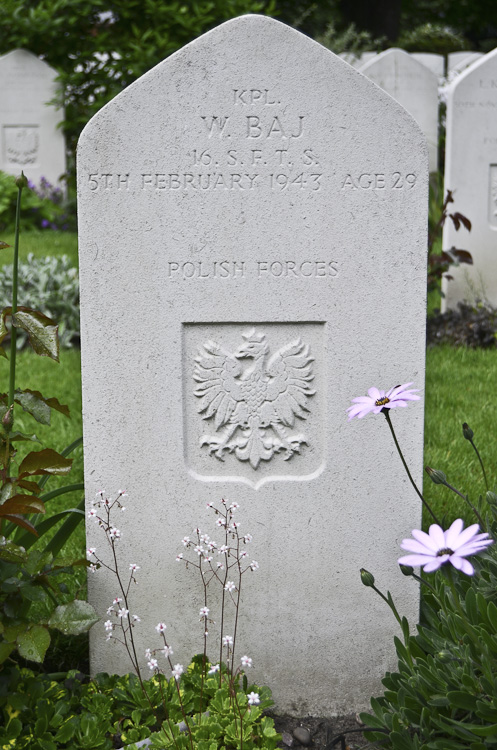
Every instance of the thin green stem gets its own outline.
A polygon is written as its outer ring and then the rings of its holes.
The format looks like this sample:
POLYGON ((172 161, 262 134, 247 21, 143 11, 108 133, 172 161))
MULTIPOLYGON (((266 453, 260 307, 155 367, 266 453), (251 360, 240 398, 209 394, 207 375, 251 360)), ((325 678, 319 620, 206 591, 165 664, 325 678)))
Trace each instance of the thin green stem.
POLYGON ((439 521, 429 505, 422 495, 412 477, 398 442, 390 417, 389 410, 383 408, 382 412, 385 416, 388 424, 398 452, 410 481, 417 494, 425 507, 431 515, 436 523, 439 524, 439 521))
POLYGON ((402 627, 402 621, 398 612, 393 602, 393 600, 389 600, 375 585, 370 586, 388 605, 392 611, 400 626, 402 627))
MULTIPOLYGON (((14 248, 13 271, 12 309, 12 320, 17 310, 18 286, 18 266, 19 244, 20 220, 21 197, 22 193, 22 186, 18 186, 15 226, 15 239, 14 248)), ((16 344, 17 330, 12 321, 11 328, 10 370, 9 383, 9 387, 8 408, 14 403, 16 360, 16 344)))
POLYGON ((444 482, 445 486, 451 490, 463 499, 464 499, 476 516, 480 523, 482 529, 486 527, 480 514, 474 505, 470 501, 468 496, 463 494, 454 487, 447 482, 444 482))
POLYGON ((484 466, 480 455, 472 439, 469 440, 479 460, 483 475, 486 488, 487 492, 489 488, 487 478, 484 466))

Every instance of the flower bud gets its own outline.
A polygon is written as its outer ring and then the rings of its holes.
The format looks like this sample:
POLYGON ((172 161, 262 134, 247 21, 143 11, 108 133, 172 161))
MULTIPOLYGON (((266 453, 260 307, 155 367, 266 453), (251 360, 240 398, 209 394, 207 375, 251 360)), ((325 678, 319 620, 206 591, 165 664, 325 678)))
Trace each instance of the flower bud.
POLYGON ((491 491, 487 491, 486 494, 486 501, 491 505, 497 505, 497 494, 491 491))
POLYGON ((402 564, 399 566, 402 573, 407 577, 411 576, 415 573, 413 567, 406 565, 402 565, 402 564))
POLYGON ((2 425, 6 430, 10 430, 12 428, 13 424, 13 413, 14 405, 12 404, 9 408, 4 415, 2 419, 2 425))
POLYGON ((427 466, 425 470, 429 476, 435 484, 441 484, 446 485, 446 475, 442 471, 433 469, 427 466))
POLYGON ((463 423, 462 427, 463 433, 464 438, 470 441, 473 439, 474 432, 470 429, 467 423, 463 423))
POLYGON ((373 587, 374 585, 375 580, 373 575, 368 571, 363 568, 360 569, 361 580, 364 585, 368 587, 373 587))
POLYGON ((15 183, 17 187, 22 189, 28 187, 28 180, 22 171, 21 176, 20 176, 16 178, 15 183))
POLYGON ((436 654, 437 658, 441 661, 443 662, 447 662, 453 660, 453 655, 450 651, 446 650, 442 650, 436 654))

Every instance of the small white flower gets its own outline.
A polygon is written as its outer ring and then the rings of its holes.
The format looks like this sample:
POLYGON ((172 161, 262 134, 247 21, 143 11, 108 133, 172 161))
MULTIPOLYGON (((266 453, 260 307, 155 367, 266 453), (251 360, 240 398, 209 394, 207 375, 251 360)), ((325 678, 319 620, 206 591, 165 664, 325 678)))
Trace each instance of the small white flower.
POLYGON ((224 589, 231 593, 236 590, 236 586, 234 582, 230 581, 228 581, 225 586, 224 589))
POLYGON ((227 526, 226 525, 226 521, 223 517, 219 517, 216 521, 216 526, 221 527, 227 526))
POLYGON ((136 614, 132 615, 133 622, 141 622, 141 618, 137 615, 136 614))
POLYGON ((211 562, 213 559, 212 555, 209 556, 207 551, 204 551, 204 555, 203 556, 206 562, 211 562))
POLYGON ((128 495, 128 493, 127 492, 123 490, 119 490, 119 495, 120 497, 124 497, 128 495))
POLYGON ((199 614, 201 619, 202 618, 207 618, 210 610, 205 606, 201 608, 199 614))
POLYGON ((202 534, 200 537, 200 542, 202 542, 206 544, 208 544, 210 540, 210 537, 206 534, 202 534))
POLYGON ((224 570, 224 566, 221 562, 217 562, 217 568, 220 570, 224 570))
POLYGON ((213 502, 210 502, 206 504, 206 508, 208 509, 214 507, 214 506, 213 502))
POLYGON ((217 548, 217 543, 214 541, 210 541, 208 544, 208 549, 212 551, 217 548))
POLYGON ((166 658, 170 656, 174 653, 172 648, 169 646, 165 646, 162 650, 161 652, 166 658))
POLYGON ((89 548, 88 548, 86 553, 87 555, 87 559, 90 559, 94 554, 95 556, 96 548, 91 547, 89 548))
POLYGON ((213 674, 219 671, 220 667, 220 665, 218 664, 216 664, 212 666, 211 667, 208 671, 208 674, 213 674))
POLYGON ((229 551, 229 546, 222 544, 218 551, 218 554, 224 554, 229 551))
POLYGON ((188 546, 190 542, 190 538, 187 536, 185 536, 182 540, 182 544, 186 547, 188 546))
POLYGON ((222 499, 221 502, 223 505, 227 505, 228 501, 224 499, 222 499))
POLYGON ((259 565, 257 561, 253 560, 250 565, 251 570, 254 571, 258 569, 259 569, 259 565))
POLYGON ((247 695, 249 705, 259 705, 260 703, 260 698, 258 694, 254 692, 252 692, 247 695))
POLYGON ((158 667, 158 663, 157 659, 153 658, 150 658, 149 662, 148 660, 148 667, 151 669, 149 670, 153 670, 158 667))
POLYGON ((243 538, 244 543, 249 543, 251 542, 253 538, 251 534, 246 534, 243 538))
POLYGON ((233 522, 232 525, 233 530, 235 530, 241 526, 240 522, 233 522))
POLYGON ((108 608, 106 613, 109 615, 111 614, 115 614, 115 612, 113 606, 112 606, 108 608))
POLYGON ((145 658, 148 660, 150 660, 152 656, 152 653, 150 648, 147 648, 145 651, 145 658))
POLYGON ((194 550, 199 556, 204 552, 204 548, 200 545, 196 545, 194 549, 194 550))
POLYGON ((112 634, 113 633, 109 632, 108 633, 105 640, 108 641, 112 638, 112 634))
POLYGON ((97 514, 97 510, 95 508, 91 508, 89 512, 88 513, 88 517, 91 518, 96 518, 97 514))
POLYGON ((113 623, 109 620, 107 620, 104 624, 106 631, 111 631, 113 628, 113 623))
POLYGON ((121 507, 121 512, 125 512, 126 511, 126 507, 124 506, 121 507))
POLYGON ((172 671, 172 675, 176 678, 174 679, 179 680, 180 677, 184 670, 183 666, 180 664, 176 664, 173 670, 172 671))
POLYGON ((140 568, 141 567, 135 564, 130 564, 129 569, 130 571, 135 572, 139 570, 140 568))
POLYGON ((240 553, 239 558, 242 559, 246 557, 247 557, 248 554, 247 551, 243 550, 240 553))
POLYGON ((122 602, 122 598, 117 597, 113 600, 113 604, 117 604, 121 602, 122 602))
POLYGON ((233 646, 233 638, 230 636, 224 636, 223 639, 223 645, 225 646, 229 646, 229 647, 233 646))
POLYGON ((164 633, 167 627, 163 622, 159 622, 157 626, 155 628, 158 633, 164 633))
POLYGON ((241 657, 241 662, 242 666, 247 667, 252 667, 252 658, 249 657, 245 655, 241 657))
POLYGON ((121 534, 120 530, 114 527, 112 527, 109 531, 109 535, 111 539, 117 540, 121 538, 121 534))
POLYGON ((129 610, 122 608, 123 609, 119 609, 117 614, 119 618, 127 619, 128 618, 129 610))
POLYGON ((181 553, 176 556, 176 561, 178 561, 178 562, 182 560, 184 556, 183 553, 181 553))
POLYGON ((232 512, 233 511, 237 510, 240 506, 238 503, 234 502, 229 506, 229 508, 232 512))
POLYGON ((104 493, 105 495, 105 490, 99 490, 96 494, 97 498, 98 496, 103 497, 104 493))
POLYGON ((90 572, 95 573, 97 570, 97 566, 93 563, 92 562, 89 566, 89 568, 90 572))

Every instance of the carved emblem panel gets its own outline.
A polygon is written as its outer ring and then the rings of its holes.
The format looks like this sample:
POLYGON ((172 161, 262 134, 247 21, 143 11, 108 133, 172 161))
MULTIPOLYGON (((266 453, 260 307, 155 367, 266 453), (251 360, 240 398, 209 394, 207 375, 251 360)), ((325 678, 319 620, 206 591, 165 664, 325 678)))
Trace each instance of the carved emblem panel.
POLYGON ((37 164, 39 151, 39 130, 38 126, 29 126, 14 125, 10 126, 4 126, 4 158, 6 163, 23 167, 27 165, 37 164))
POLYGON ((185 452, 189 469, 196 477, 205 481, 242 481, 257 487, 270 480, 306 480, 320 472, 323 460, 323 413, 324 403, 322 323, 288 323, 234 324, 184 324, 184 346, 185 452))

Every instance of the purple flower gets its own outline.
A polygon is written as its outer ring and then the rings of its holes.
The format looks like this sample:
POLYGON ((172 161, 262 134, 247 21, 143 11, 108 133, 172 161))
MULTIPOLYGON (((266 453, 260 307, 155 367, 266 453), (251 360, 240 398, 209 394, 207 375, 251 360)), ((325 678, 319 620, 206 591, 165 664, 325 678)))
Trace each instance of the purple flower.
POLYGON ((377 414, 385 408, 406 407, 408 401, 419 400, 420 396, 414 394, 419 389, 411 389, 407 388, 413 383, 405 383, 407 384, 395 386, 386 392, 373 387, 368 390, 368 396, 363 396, 352 399, 353 405, 348 408, 349 416, 349 421, 355 417, 362 418, 371 412, 377 414))
POLYGON ((466 557, 480 552, 493 543, 493 539, 488 539, 489 533, 478 533, 479 529, 478 524, 474 524, 463 530, 463 519, 456 519, 445 533, 438 524, 431 524, 428 534, 419 530, 412 530, 413 539, 404 539, 401 544, 401 548, 411 553, 398 559, 399 564, 411 566, 422 566, 425 573, 432 572, 438 569, 448 561, 457 569, 468 575, 474 575, 474 568, 466 557))
POLYGON ((41 222, 41 226, 42 228, 46 228, 50 227, 50 223, 47 219, 43 219, 41 222))

